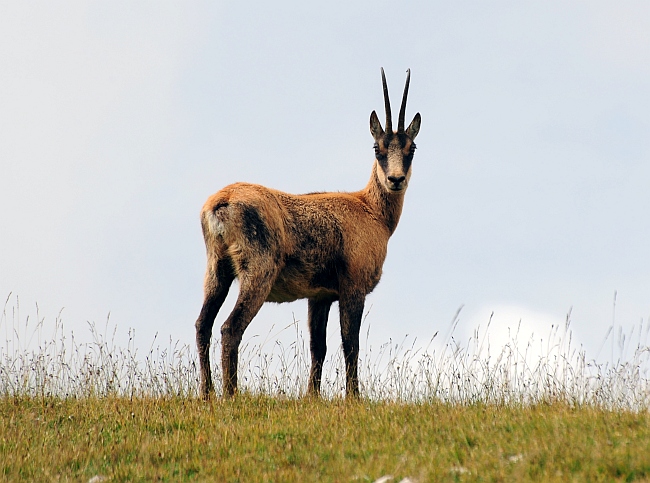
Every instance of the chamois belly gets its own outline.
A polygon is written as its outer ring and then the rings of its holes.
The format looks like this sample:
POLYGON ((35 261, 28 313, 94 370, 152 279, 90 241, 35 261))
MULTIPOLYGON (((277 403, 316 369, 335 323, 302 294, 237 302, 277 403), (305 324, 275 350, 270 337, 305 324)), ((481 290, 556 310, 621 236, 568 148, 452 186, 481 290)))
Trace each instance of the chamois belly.
POLYGON ((280 303, 293 301, 305 298, 326 298, 338 299, 338 280, 335 271, 328 263, 323 267, 314 268, 289 260, 278 276, 266 300, 272 302, 280 303))

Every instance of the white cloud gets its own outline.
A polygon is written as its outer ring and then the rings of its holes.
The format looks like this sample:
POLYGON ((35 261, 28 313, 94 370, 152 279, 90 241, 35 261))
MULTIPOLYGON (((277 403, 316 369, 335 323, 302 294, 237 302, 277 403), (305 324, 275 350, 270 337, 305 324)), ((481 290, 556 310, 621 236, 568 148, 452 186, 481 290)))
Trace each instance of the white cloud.
MULTIPOLYGON (((516 349, 521 356, 525 355, 528 361, 533 363, 555 351, 558 344, 562 343, 566 345, 569 341, 565 335, 566 321, 567 315, 543 313, 519 306, 504 304, 495 304, 486 306, 462 318, 454 338, 461 345, 466 345, 469 339, 478 340, 482 355, 498 356, 505 348, 516 349)), ((579 347, 579 343, 572 334, 571 347, 579 347)))

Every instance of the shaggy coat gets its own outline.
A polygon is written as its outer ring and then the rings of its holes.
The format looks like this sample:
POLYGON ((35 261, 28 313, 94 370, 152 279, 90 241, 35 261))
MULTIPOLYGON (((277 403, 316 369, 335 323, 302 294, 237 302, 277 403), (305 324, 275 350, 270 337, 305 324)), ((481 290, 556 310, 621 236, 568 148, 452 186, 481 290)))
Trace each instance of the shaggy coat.
POLYGON ((346 368, 346 391, 349 396, 359 396, 357 372, 360 326, 366 297, 379 283, 389 238, 398 224, 409 179, 415 146, 413 141, 419 131, 420 117, 419 112, 405 131, 403 121, 409 81, 407 76, 398 131, 393 133, 385 76, 381 69, 387 113, 386 131, 383 130, 375 112, 371 113, 370 126, 375 142, 375 160, 369 182, 363 190, 350 193, 316 193, 293 195, 254 184, 237 183, 227 186, 207 199, 200 214, 208 261, 204 287, 204 303, 196 325, 201 374, 201 393, 207 398, 213 390, 209 354, 213 323, 234 279, 239 278, 240 290, 235 307, 221 327, 222 347, 223 395, 233 395, 237 388, 238 348, 245 330, 264 302, 287 302, 307 298, 312 363, 308 391, 317 395, 320 390, 322 367, 326 352, 326 328, 330 306, 335 301, 339 302, 342 341, 346 368))

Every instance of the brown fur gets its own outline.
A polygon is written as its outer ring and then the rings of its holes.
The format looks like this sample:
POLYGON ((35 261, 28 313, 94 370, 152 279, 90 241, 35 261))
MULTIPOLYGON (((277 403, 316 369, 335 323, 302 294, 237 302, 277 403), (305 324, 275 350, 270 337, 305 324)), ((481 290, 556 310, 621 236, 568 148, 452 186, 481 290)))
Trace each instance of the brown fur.
MULTIPOLYGON (((240 281, 240 293, 234 308, 221 328, 224 395, 233 395, 237 388, 237 370, 238 348, 245 330, 265 301, 282 303, 307 298, 312 360, 308 391, 319 394, 323 362, 326 354, 325 335, 329 309, 334 300, 339 302, 342 340, 346 367, 346 389, 349 396, 359 395, 357 371, 360 327, 365 298, 379 283, 389 240, 400 218, 414 149, 413 140, 419 131, 420 117, 418 113, 407 130, 384 133, 374 111, 371 117, 371 128, 376 144, 376 158, 368 184, 363 190, 351 193, 319 193, 292 195, 258 185, 242 183, 231 184, 208 198, 202 209, 201 218, 208 260, 204 287, 205 297, 202 310, 196 324, 203 396, 207 397, 213 391, 209 358, 209 349, 213 323, 235 277, 240 281)), ((387 106, 387 90, 383 80, 387 106)), ((386 121, 390 126, 390 110, 386 121)))

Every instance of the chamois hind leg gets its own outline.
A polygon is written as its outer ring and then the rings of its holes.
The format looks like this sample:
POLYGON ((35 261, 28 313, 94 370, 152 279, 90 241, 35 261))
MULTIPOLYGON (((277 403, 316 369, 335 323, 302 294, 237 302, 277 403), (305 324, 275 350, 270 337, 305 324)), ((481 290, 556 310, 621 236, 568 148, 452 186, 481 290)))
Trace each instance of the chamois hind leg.
POLYGON ((227 258, 209 261, 204 284, 204 302, 199 316, 196 322, 196 339, 200 365, 201 386, 200 391, 203 398, 207 399, 213 391, 213 385, 210 366, 209 353, 213 325, 216 316, 226 298, 234 277, 231 260, 227 258))
POLYGON ((359 397, 358 367, 359 345, 359 336, 365 300, 365 296, 354 293, 342 293, 339 302, 342 344, 346 369, 346 397, 359 397))
POLYGON ((319 300, 309 299, 308 304, 308 314, 310 337, 311 363, 308 390, 309 395, 317 396, 320 394, 322 370, 327 348, 326 347, 326 331, 329 312, 332 302, 331 300, 319 300))
POLYGON ((276 274, 276 270, 270 267, 264 270, 258 270, 253 273, 249 272, 239 272, 240 292, 235 307, 221 328, 222 342, 223 395, 227 397, 234 395, 237 390, 238 349, 244 332, 265 301, 272 287, 276 274))

